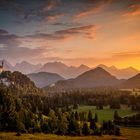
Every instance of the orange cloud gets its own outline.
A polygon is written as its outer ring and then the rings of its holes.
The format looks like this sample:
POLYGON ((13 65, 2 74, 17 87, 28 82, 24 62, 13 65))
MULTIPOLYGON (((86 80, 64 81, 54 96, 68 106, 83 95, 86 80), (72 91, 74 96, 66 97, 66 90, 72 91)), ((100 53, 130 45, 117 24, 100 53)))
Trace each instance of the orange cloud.
POLYGON ((80 36, 90 39, 93 38, 91 39, 95 38, 96 31, 97 27, 94 25, 85 25, 87 26, 82 26, 70 28, 62 30, 55 31, 54 33, 50 34, 43 33, 30 35, 25 36, 24 38, 38 39, 53 40, 59 40, 71 37, 80 36))
POLYGON ((124 52, 114 53, 112 57, 115 61, 115 59, 120 59, 118 60, 122 59, 126 59, 135 58, 139 57, 140 59, 140 51, 135 51, 137 52, 134 51, 132 52, 124 52))
POLYGON ((139 4, 135 5, 137 4, 132 4, 134 5, 130 5, 128 8, 128 11, 127 12, 123 14, 123 16, 130 17, 136 16, 140 15, 140 5, 139 4))
POLYGON ((74 20, 79 20, 83 18, 88 17, 90 15, 95 14, 100 12, 104 9, 105 5, 105 3, 101 2, 103 3, 100 2, 99 4, 94 6, 93 8, 93 6, 88 8, 85 10, 80 12, 74 16, 74 20))

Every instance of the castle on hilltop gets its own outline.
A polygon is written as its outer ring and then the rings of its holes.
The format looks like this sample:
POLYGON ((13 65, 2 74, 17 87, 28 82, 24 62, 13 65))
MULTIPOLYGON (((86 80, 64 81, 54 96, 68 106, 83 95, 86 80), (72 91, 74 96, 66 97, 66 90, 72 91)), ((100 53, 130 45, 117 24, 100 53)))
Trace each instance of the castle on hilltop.
POLYGON ((4 61, 2 61, 0 67, 0 72, 1 74, 4 70, 4 61))

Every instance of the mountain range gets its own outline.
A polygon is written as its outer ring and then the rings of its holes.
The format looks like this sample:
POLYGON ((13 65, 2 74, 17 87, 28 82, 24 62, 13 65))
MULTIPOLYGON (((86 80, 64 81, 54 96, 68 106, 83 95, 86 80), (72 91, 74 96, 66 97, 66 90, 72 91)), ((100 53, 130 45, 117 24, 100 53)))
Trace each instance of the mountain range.
POLYGON ((68 66, 60 62, 51 62, 44 64, 41 68, 40 70, 39 68, 39 72, 47 72, 56 73, 62 76, 67 79, 71 78, 75 78, 76 77, 84 72, 85 72, 90 69, 88 66, 84 65, 83 64, 78 67, 70 66, 68 66))
POLYGON ((73 79, 71 79, 59 81, 55 84, 55 87, 62 89, 61 88, 67 89, 76 88, 86 88, 99 87, 114 86, 119 84, 122 80, 117 79, 116 77, 112 75, 108 72, 102 68, 101 67, 97 67, 97 68, 87 71, 77 77, 73 79))
MULTIPOLYGON (((23 73, 24 74, 36 73, 41 72, 57 73, 58 74, 66 79, 75 78, 81 74, 87 71, 95 68, 94 66, 94 68, 89 67, 83 64, 77 67, 73 66, 68 66, 65 64, 61 62, 52 62, 46 63, 43 65, 39 64, 35 65, 25 61, 23 61, 20 63, 18 63, 14 66, 10 64, 7 60, 4 60, 4 67, 6 70, 15 71, 19 71, 23 73)), ((123 69, 119 69, 114 66, 111 66, 109 67, 105 65, 101 64, 95 67, 99 67, 100 67, 107 71, 108 72, 115 76, 119 79, 126 79, 130 78, 135 75, 139 73, 140 71, 132 67, 125 68, 123 69)))
POLYGON ((114 66, 108 67, 102 64, 101 64, 96 67, 92 69, 89 67, 85 65, 81 65, 78 67, 68 66, 60 62, 53 62, 47 63, 43 65, 39 64, 35 65, 29 63, 25 61, 18 63, 14 66, 11 65, 8 61, 4 60, 4 69, 12 71, 19 71, 25 74, 35 83, 37 87, 45 87, 51 85, 55 85, 55 87, 61 87, 72 88, 76 87, 81 88, 108 86, 115 86, 123 88, 140 88, 140 72, 137 70, 131 67, 123 69, 118 69, 114 66), (29 74, 26 73, 31 73, 29 74))
POLYGON ((42 67, 42 65, 40 64, 35 65, 27 62, 25 61, 20 62, 22 63, 16 63, 15 67, 13 68, 17 71, 19 71, 25 74, 33 73, 34 72, 42 67))
POLYGON ((130 78, 135 75, 139 73, 140 71, 139 71, 136 69, 132 67, 128 67, 123 69, 119 69, 114 66, 111 66, 109 67, 105 65, 101 64, 97 66, 100 67, 107 71, 113 75, 120 79, 126 79, 130 78))
POLYGON ((102 87, 107 87, 124 88, 140 88, 140 73, 126 80, 124 79, 118 79, 102 68, 100 67, 96 67, 96 68, 85 72, 77 77, 72 79, 64 80, 59 81, 55 83, 54 88, 57 89, 68 89, 81 88, 85 88, 102 87))

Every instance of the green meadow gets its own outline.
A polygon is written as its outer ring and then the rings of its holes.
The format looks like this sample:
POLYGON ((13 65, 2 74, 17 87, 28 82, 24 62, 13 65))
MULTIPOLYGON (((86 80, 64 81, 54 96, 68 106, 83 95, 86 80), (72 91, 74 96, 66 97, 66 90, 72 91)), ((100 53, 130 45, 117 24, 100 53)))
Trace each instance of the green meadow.
POLYGON ((99 110, 95 108, 97 107, 93 106, 79 106, 77 110, 74 111, 83 112, 87 112, 88 115, 88 111, 91 110, 93 114, 94 117, 95 113, 99 114, 98 115, 99 122, 102 123, 104 119, 105 121, 109 120, 113 120, 113 118, 115 110, 117 110, 119 115, 122 117, 123 117, 135 114, 138 112, 134 111, 133 111, 129 108, 125 106, 121 106, 121 109, 109 109, 109 106, 104 106, 103 110, 99 110))

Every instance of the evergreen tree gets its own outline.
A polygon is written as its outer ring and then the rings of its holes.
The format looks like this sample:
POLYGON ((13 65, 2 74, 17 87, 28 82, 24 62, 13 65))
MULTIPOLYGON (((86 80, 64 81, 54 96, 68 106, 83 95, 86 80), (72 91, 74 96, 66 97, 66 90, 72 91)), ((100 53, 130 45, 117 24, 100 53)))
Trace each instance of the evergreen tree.
POLYGON ((78 112, 76 110, 75 114, 75 118, 78 122, 80 119, 78 112))
POLYGON ((78 121, 76 121, 74 113, 72 111, 70 118, 68 128, 68 133, 72 135, 80 135, 81 133, 81 129, 79 124, 78 121))
POLYGON ((95 120, 94 118, 95 122, 98 122, 98 116, 96 112, 95 114, 95 120))
POLYGON ((92 119, 92 114, 91 110, 89 110, 88 115, 88 121, 90 122, 92 119))
POLYGON ((94 119, 93 118, 90 122, 90 129, 95 130, 96 128, 96 124, 94 119))
POLYGON ((82 130, 82 134, 87 135, 91 134, 90 133, 90 130, 87 123, 84 123, 83 126, 82 130))
POLYGON ((58 130, 57 134, 62 134, 60 135, 64 134, 63 135, 67 134, 68 126, 68 121, 65 113, 63 113, 62 116, 61 115, 58 121, 58 130))
POLYGON ((54 110, 50 109, 50 111, 48 115, 49 118, 48 121, 49 126, 52 133, 56 133, 58 128, 58 118, 55 114, 54 110))
POLYGON ((48 123, 47 122, 43 122, 41 126, 42 132, 47 133, 51 132, 50 129, 50 127, 48 123))
POLYGON ((119 118, 119 116, 117 111, 115 111, 114 114, 114 120, 118 120, 119 118))

